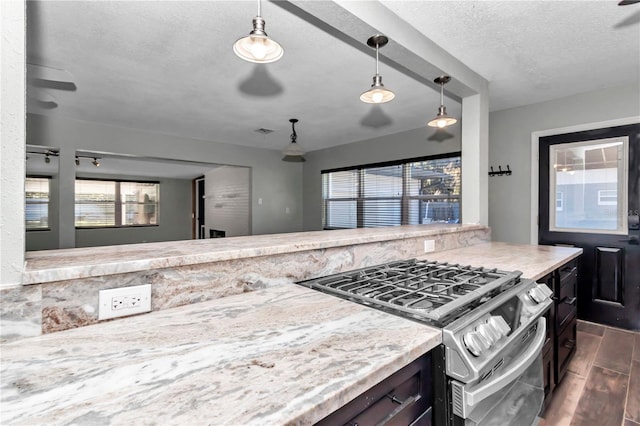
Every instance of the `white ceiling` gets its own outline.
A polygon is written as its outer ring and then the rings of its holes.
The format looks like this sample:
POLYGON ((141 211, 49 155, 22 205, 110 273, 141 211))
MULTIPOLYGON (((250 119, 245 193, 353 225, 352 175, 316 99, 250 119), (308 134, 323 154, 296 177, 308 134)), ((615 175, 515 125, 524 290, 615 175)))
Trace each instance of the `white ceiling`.
MULTIPOLYGON (((297 118, 298 143, 310 151, 422 127, 436 113, 440 95, 429 82, 437 76, 427 75, 417 79, 405 74, 384 57, 385 49, 393 49, 393 40, 381 52, 380 72, 385 85, 397 93, 394 102, 375 107, 359 101, 359 94, 369 87, 375 68, 373 50, 366 46, 366 40, 350 40, 330 26, 304 20, 283 2, 263 2, 262 12, 268 34, 282 44, 286 53, 280 61, 265 65, 250 64, 236 57, 230 48, 236 39, 248 34, 258 4, 254 1, 199 1, 191 2, 29 1, 28 6, 28 61, 60 69, 78 88, 74 91, 46 89, 47 102, 53 100, 59 105, 53 109, 30 104, 30 112, 96 122, 205 140, 280 150, 286 146, 291 132, 289 118, 297 118), (261 127, 275 131, 265 136, 253 131, 261 127)), ((489 81, 491 110, 499 110, 640 80, 640 5, 618 7, 615 1, 444 1, 382 1, 383 5, 489 81)), ((446 98, 448 113, 459 117, 462 108, 456 99, 446 98)))

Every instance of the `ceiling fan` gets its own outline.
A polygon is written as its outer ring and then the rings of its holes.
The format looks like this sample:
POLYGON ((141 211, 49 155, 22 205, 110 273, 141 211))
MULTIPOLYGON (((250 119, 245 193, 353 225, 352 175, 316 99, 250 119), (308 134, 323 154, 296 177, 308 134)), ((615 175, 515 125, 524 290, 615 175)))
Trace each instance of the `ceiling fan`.
POLYGON ((77 87, 73 81, 73 76, 65 70, 30 62, 27 62, 27 80, 28 84, 27 91, 28 105, 44 109, 53 109, 58 106, 55 97, 49 93, 46 89, 66 91, 76 91, 77 87))
POLYGON ((640 0, 623 0, 618 3, 619 6, 625 6, 627 5, 640 3, 640 0))

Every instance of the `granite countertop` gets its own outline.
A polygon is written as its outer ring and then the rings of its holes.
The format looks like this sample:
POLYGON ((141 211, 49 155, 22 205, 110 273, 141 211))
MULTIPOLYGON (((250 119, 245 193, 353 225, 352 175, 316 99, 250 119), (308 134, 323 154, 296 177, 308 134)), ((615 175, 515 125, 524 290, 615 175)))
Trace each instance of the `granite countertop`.
POLYGON ((570 260, 579 256, 583 250, 579 248, 537 245, 527 245, 498 242, 488 242, 466 247, 434 253, 426 254, 421 258, 429 260, 492 268, 508 271, 518 270, 523 272, 522 277, 536 280, 551 272, 570 260))
POLYGON ((430 224, 375 228, 366 228, 342 230, 301 232, 211 239, 132 244, 126 245, 27 252, 22 284, 30 284, 106 275, 205 263, 318 249, 425 236, 432 236, 458 232, 487 229, 485 226, 456 224, 430 224))
POLYGON ((442 338, 439 330, 292 284, 284 284, 276 287, 205 302, 3 344, 1 355, 1 424, 21 425, 58 424, 231 424, 235 425, 310 424, 317 421, 439 344, 442 338))

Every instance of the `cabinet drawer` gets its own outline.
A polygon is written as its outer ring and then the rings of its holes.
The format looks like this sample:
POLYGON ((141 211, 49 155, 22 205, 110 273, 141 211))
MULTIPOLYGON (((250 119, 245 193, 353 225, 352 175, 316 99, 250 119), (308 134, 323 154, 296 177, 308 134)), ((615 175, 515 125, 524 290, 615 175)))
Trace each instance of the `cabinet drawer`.
POLYGON ((574 297, 566 298, 558 303, 556 314, 556 333, 560 332, 566 327, 570 320, 576 316, 577 308, 576 310, 577 297, 573 296, 574 297))
POLYGON ((577 295, 576 291, 577 283, 577 279, 573 279, 562 285, 559 289, 559 293, 557 296, 559 302, 575 297, 577 295))
POLYGON ((431 425, 431 415, 428 411, 432 404, 431 354, 427 354, 419 358, 357 397, 353 400, 318 422, 316 426, 328 426, 354 424, 366 425, 371 424, 385 424, 392 425, 401 424, 408 425, 414 423, 421 425, 431 425))
POLYGON ((576 331, 577 325, 576 318, 574 315, 568 322, 567 326, 557 338, 556 355, 556 384, 558 384, 566 372, 570 361, 576 349, 576 331))
POLYGON ((558 269, 558 277, 561 287, 564 283, 564 282, 573 278, 574 280, 577 276, 577 259, 568 262, 562 266, 558 269))

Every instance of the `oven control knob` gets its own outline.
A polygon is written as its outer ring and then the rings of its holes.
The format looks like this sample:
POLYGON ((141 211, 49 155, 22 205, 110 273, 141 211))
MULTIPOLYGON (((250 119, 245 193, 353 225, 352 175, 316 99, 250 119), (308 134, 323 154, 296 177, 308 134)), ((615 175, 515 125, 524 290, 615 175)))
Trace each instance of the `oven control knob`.
POLYGON ((478 325, 475 331, 488 340, 490 347, 495 343, 502 337, 500 333, 496 330, 488 323, 478 325))
POLYGON ((469 352, 473 355, 477 357, 481 355, 484 351, 488 349, 488 345, 486 341, 480 335, 480 334, 474 331, 470 331, 463 335, 463 341, 465 346, 469 352))
POLYGON ((536 304, 542 303, 544 301, 552 294, 551 290, 543 284, 534 287, 530 289, 527 293, 530 299, 536 304))
POLYGON ((493 329, 497 330, 502 336, 507 336, 511 330, 508 324, 502 316, 491 316, 486 322, 491 325, 493 329))

